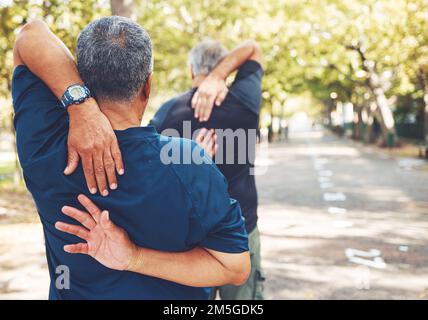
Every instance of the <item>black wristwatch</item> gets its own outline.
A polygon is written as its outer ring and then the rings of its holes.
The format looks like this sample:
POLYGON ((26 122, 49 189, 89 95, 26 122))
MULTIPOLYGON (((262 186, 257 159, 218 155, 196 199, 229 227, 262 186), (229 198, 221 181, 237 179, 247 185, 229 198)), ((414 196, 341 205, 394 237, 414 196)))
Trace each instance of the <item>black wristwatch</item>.
POLYGON ((80 104, 82 103, 91 96, 89 89, 84 85, 76 84, 69 86, 66 90, 61 99, 61 102, 64 108, 66 108, 71 105, 74 104, 80 104))

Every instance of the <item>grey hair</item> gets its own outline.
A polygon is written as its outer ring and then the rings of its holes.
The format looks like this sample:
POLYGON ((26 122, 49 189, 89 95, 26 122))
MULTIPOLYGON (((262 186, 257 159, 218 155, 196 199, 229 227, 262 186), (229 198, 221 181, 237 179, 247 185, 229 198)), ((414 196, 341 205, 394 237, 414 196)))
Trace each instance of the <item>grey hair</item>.
POLYGON ((87 25, 80 34, 77 43, 77 67, 83 81, 97 99, 117 101, 130 101, 145 83, 152 70, 152 47, 149 35, 141 26, 127 18, 116 16, 111 16, 95 20, 87 25))
POLYGON ((204 40, 194 47, 189 53, 188 60, 192 70, 194 76, 203 75, 208 75, 227 54, 228 52, 219 42, 212 40, 204 40))

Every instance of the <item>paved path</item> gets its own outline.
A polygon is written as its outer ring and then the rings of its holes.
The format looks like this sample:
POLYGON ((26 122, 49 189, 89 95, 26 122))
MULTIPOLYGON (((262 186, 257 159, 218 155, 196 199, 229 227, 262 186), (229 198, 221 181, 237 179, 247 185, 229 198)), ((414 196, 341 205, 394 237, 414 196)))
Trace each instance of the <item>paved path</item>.
MULTIPOLYGON (((405 159, 394 159, 377 150, 317 132, 293 135, 289 142, 269 146, 267 159, 261 158, 259 172, 267 169, 266 173, 257 177, 260 200, 260 229, 262 233, 263 261, 267 275, 266 290, 267 298, 286 299, 355 299, 428 298, 428 169, 418 161, 405 159)), ((47 298, 48 276, 45 262, 42 232, 30 200, 26 196, 1 193, 0 198, 0 299, 21 298, 47 298), (12 222, 6 216, 13 211, 12 222)))
POLYGON ((272 145, 269 149, 269 166, 266 174, 257 177, 260 199, 259 224, 262 235, 262 250, 265 270, 267 274, 266 290, 267 298, 284 299, 428 299, 428 169, 425 163, 416 159, 394 159, 372 147, 368 147, 318 132, 291 135, 289 143, 272 145))

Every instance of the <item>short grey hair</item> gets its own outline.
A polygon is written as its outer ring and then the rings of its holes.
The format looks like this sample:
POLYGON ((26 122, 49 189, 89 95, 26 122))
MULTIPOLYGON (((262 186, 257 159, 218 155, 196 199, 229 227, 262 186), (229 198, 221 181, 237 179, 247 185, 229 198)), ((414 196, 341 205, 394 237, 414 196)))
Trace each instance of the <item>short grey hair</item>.
POLYGON ((103 100, 120 101, 130 101, 145 83, 152 70, 152 47, 149 35, 141 26, 127 18, 118 16, 111 16, 95 20, 87 25, 78 37, 77 46, 77 66, 82 79, 95 98, 103 100))
POLYGON ((208 75, 227 54, 229 52, 219 42, 212 40, 204 40, 197 45, 190 51, 188 59, 189 63, 192 68, 192 72, 194 76, 203 75, 208 75))

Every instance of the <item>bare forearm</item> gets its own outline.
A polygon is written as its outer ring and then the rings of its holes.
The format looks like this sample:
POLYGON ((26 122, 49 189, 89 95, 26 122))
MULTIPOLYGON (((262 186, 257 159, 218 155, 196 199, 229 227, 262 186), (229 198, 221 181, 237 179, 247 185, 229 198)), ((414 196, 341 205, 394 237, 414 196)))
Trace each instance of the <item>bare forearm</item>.
POLYGON ((201 248, 196 248, 186 252, 175 253, 158 251, 144 248, 138 248, 138 253, 131 263, 129 271, 136 272, 142 274, 167 280, 189 286, 198 287, 202 287, 219 286, 227 284, 238 284, 236 275, 231 271, 226 268, 223 264, 206 250, 201 248))
POLYGON ((238 69, 242 64, 251 59, 261 63, 261 55, 260 50, 256 42, 252 40, 247 40, 229 53, 216 67, 210 74, 220 78, 224 80, 234 71, 238 69))
POLYGON ((61 97, 68 86, 78 83, 82 83, 73 57, 68 49, 49 29, 46 24, 40 21, 33 21, 24 26, 17 39, 15 44, 14 55, 15 64, 24 64, 50 88, 57 98, 61 97))

